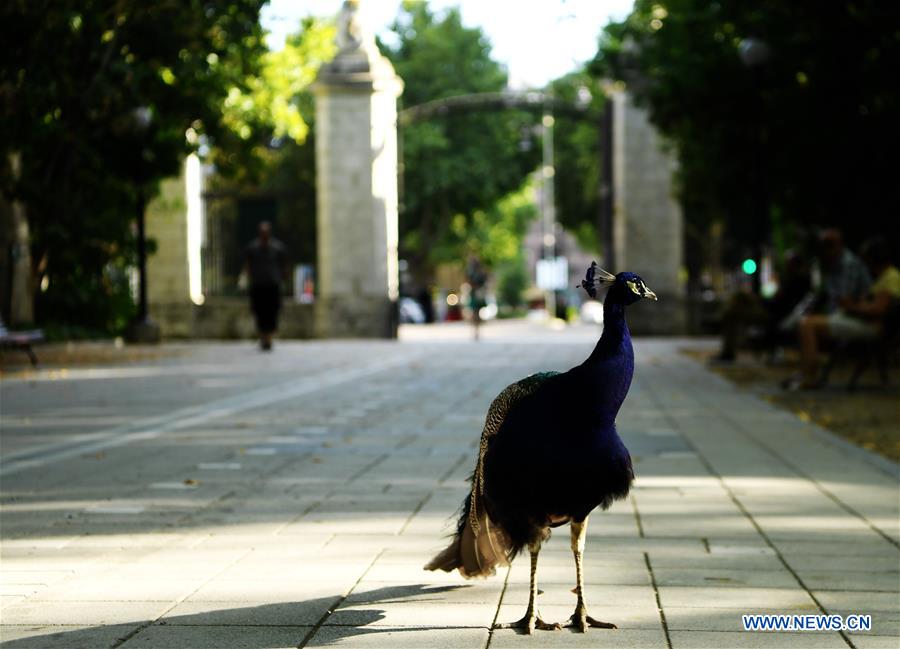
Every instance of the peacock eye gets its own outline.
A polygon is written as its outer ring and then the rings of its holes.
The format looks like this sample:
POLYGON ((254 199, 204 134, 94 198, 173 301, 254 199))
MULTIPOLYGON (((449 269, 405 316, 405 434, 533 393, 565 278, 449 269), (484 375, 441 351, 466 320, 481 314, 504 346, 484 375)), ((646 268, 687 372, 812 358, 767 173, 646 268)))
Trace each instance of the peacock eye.
POLYGON ((637 295, 643 295, 644 291, 643 292, 643 287, 639 282, 631 281, 627 281, 626 283, 630 290, 637 295))

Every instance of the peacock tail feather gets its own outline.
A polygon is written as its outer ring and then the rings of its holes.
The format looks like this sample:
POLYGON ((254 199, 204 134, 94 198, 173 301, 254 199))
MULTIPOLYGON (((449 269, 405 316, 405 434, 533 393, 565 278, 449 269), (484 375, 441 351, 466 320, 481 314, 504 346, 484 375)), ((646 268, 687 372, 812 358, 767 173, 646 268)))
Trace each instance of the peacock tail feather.
POLYGON ((464 538, 468 536, 465 524, 469 526, 473 542, 467 545, 474 550, 474 560, 479 569, 509 562, 509 541, 503 538, 503 534, 501 529, 491 525, 489 517, 481 504, 484 494, 484 463, 491 438, 497 434, 509 411, 516 403, 533 394, 547 379, 559 373, 553 371, 536 373, 506 387, 493 401, 488 411, 480 441, 478 458, 472 481, 472 485, 467 516, 461 522, 459 533, 464 538))

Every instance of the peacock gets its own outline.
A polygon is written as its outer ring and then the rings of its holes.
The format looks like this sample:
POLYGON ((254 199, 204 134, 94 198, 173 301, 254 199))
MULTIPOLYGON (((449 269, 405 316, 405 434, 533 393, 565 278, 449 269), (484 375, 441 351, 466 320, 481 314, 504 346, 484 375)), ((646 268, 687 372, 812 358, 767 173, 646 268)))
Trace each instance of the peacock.
POLYGON ((616 431, 615 418, 631 384, 634 368, 633 349, 624 308, 643 298, 658 299, 637 274, 625 272, 613 275, 592 263, 581 285, 595 298, 598 286, 609 286, 604 302, 604 325, 602 335, 587 360, 564 373, 541 371, 508 386, 494 399, 487 414, 469 495, 464 499, 455 535, 450 545, 425 566, 425 570, 459 571, 464 578, 493 576, 498 566, 506 566, 526 546, 531 560, 529 601, 522 619, 499 628, 519 628, 530 634, 536 629, 559 630, 562 625, 543 621, 535 607, 537 562, 542 543, 550 537, 550 529, 569 523, 576 570, 576 608, 567 625, 585 633, 587 627, 616 628, 614 624, 598 621, 588 615, 583 596, 583 558, 589 514, 596 508, 606 509, 616 500, 626 498, 634 477, 630 455, 616 431))

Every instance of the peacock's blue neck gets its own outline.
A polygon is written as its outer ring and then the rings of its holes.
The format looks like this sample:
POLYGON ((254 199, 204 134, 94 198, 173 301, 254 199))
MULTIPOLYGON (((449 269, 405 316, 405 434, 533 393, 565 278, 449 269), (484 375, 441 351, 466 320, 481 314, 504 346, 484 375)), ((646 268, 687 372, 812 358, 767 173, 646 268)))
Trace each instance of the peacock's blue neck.
POLYGON ((632 343, 625 316, 625 305, 614 300, 610 302, 609 295, 604 305, 604 325, 602 334, 592 353, 583 366, 587 373, 587 381, 591 388, 590 402, 597 421, 602 428, 614 433, 614 420, 628 392, 634 372, 634 359, 632 343))
POLYGON ((631 354, 631 340, 625 314, 625 305, 608 299, 604 303, 603 312, 604 310, 603 332, 589 360, 599 361, 624 353, 631 354))

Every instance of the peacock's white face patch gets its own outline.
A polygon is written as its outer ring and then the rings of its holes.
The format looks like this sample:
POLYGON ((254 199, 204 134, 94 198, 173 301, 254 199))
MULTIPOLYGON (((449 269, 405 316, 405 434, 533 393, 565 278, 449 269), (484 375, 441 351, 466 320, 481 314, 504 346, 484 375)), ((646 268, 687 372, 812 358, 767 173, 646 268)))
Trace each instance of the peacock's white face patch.
POLYGON ((648 288, 646 286, 640 278, 635 280, 630 280, 626 281, 626 284, 631 291, 636 295, 642 298, 647 298, 655 300, 657 299, 656 294, 648 288))

